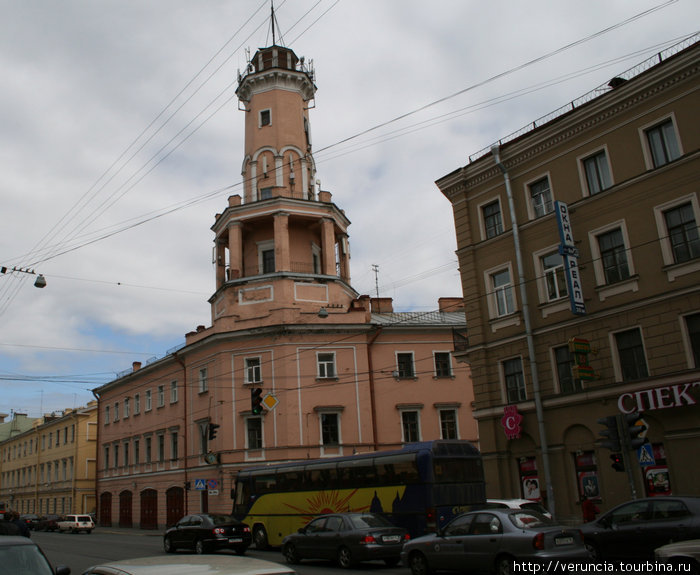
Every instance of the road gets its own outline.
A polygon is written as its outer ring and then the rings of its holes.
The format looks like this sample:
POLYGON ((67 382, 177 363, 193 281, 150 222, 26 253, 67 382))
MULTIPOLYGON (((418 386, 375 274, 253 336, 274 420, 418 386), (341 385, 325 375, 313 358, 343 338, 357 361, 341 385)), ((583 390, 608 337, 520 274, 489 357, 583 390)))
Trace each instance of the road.
MULTIPOLYGON (((61 564, 69 565, 72 575, 79 575, 89 566, 114 560, 164 554, 161 533, 141 530, 114 530, 99 527, 91 534, 81 533, 77 534, 42 532, 32 532, 32 538, 44 551, 54 566, 61 564)), ((367 575, 371 574, 382 575, 408 575, 410 571, 402 566, 390 568, 379 562, 363 564, 353 569, 344 570, 328 562, 318 561, 307 561, 293 567, 299 575, 367 575)), ((249 556, 279 563, 286 563, 279 550, 261 551, 252 549, 247 552, 249 556)), ((179 550, 179 554, 185 555, 188 553, 179 550)))

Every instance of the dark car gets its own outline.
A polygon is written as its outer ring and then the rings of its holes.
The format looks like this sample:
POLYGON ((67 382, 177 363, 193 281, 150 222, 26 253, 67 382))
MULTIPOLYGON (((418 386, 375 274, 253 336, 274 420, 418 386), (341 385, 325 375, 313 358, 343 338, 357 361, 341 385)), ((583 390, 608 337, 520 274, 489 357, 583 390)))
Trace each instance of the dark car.
POLYGON ((193 549, 197 554, 207 553, 214 550, 229 549, 240 555, 244 554, 252 542, 250 527, 229 515, 215 514, 192 514, 182 518, 164 534, 164 548, 166 552, 171 553, 181 548, 193 549))
POLYGON ((70 575, 71 571, 67 566, 59 566, 54 569, 40 548, 28 538, 20 536, 2 536, 0 540, 0 569, 2 573, 11 573, 15 575, 70 575))
POLYGON ((390 567, 399 563, 402 546, 410 538, 406 529, 394 525, 381 515, 370 513, 340 513, 324 515, 314 519, 296 533, 283 538, 282 551, 288 563, 295 564, 304 559, 326 559, 336 561, 342 568, 348 568, 361 561, 382 560, 390 567))
POLYGON ((638 499, 621 504, 602 515, 596 520, 579 526, 583 534, 585 543, 597 560, 610 559, 651 559, 655 549, 670 542, 700 538, 700 497, 659 496, 651 498, 638 499))
POLYGON ((416 538, 405 544, 401 555, 403 563, 410 568, 413 575, 425 575, 436 570, 464 571, 468 566, 470 570, 506 574, 514 571, 514 561, 522 561, 531 564, 552 559, 583 563, 591 560, 579 530, 559 525, 537 511, 512 509, 490 509, 465 513, 458 516, 436 533, 416 538))
POLYGON ((49 515, 45 516, 41 516, 34 524, 32 528, 37 531, 54 531, 58 530, 58 521, 61 516, 55 515, 49 515))
POLYGON ((35 527, 35 525, 39 518, 37 514, 23 514, 18 518, 25 523, 30 530, 33 530, 35 527))

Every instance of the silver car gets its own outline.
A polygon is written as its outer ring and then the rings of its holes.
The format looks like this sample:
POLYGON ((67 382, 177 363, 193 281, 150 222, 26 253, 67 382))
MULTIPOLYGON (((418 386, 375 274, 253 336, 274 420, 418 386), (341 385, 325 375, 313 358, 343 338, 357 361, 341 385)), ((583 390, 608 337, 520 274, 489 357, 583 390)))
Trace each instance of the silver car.
POLYGON ((182 555, 168 556, 161 555, 157 556, 115 561, 91 567, 81 575, 162 575, 166 573, 170 575, 180 574, 195 575, 295 575, 295 571, 289 567, 272 562, 243 556, 219 555, 200 556, 196 555, 182 555))
POLYGON ((403 564, 409 567, 413 575, 426 575, 436 570, 471 571, 493 572, 504 575, 517 571, 513 563, 520 562, 529 564, 556 559, 574 562, 587 562, 592 559, 584 544, 581 534, 578 530, 555 524, 552 520, 535 511, 512 509, 488 509, 469 512, 458 516, 436 533, 416 538, 406 543, 401 554, 403 564))

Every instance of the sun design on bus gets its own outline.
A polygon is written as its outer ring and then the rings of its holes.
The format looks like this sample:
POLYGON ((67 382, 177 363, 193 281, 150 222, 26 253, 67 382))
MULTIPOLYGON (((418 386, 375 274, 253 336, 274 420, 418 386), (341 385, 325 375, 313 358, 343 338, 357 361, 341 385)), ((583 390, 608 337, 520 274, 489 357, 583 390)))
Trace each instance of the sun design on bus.
POLYGON ((304 515, 304 520, 309 521, 319 515, 349 511, 365 511, 370 507, 367 505, 350 509, 349 502, 359 489, 354 489, 341 498, 340 492, 336 490, 330 490, 318 491, 312 496, 306 499, 306 504, 304 509, 287 503, 285 505, 304 515))

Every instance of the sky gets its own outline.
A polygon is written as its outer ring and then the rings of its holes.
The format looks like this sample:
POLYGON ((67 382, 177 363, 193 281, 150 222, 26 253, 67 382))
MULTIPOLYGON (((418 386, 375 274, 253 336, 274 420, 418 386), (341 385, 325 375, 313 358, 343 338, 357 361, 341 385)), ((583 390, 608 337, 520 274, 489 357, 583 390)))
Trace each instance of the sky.
MULTIPOLYGON (((272 44, 269 0, 61 0, 0 0, 0 68, 3 72, 0 107, 0 264, 9 270, 0 276, 0 414, 25 413, 31 417, 86 405, 94 389, 130 369, 133 362, 163 357, 199 325, 211 325, 209 299, 216 279, 211 261, 214 216, 226 208, 228 195, 240 193, 244 121, 235 96, 238 75, 256 49, 272 44), (43 290, 33 287, 39 273, 47 280, 43 290)), ((590 0, 586 3, 554 0, 476 2, 468 0, 275 0, 276 40, 313 63, 318 90, 310 118, 318 178, 350 220, 351 280, 356 292, 393 298, 395 311, 430 311, 441 296, 461 296, 452 207, 433 182, 467 163, 469 156, 589 91, 698 30, 700 7, 698 0, 590 0)))

